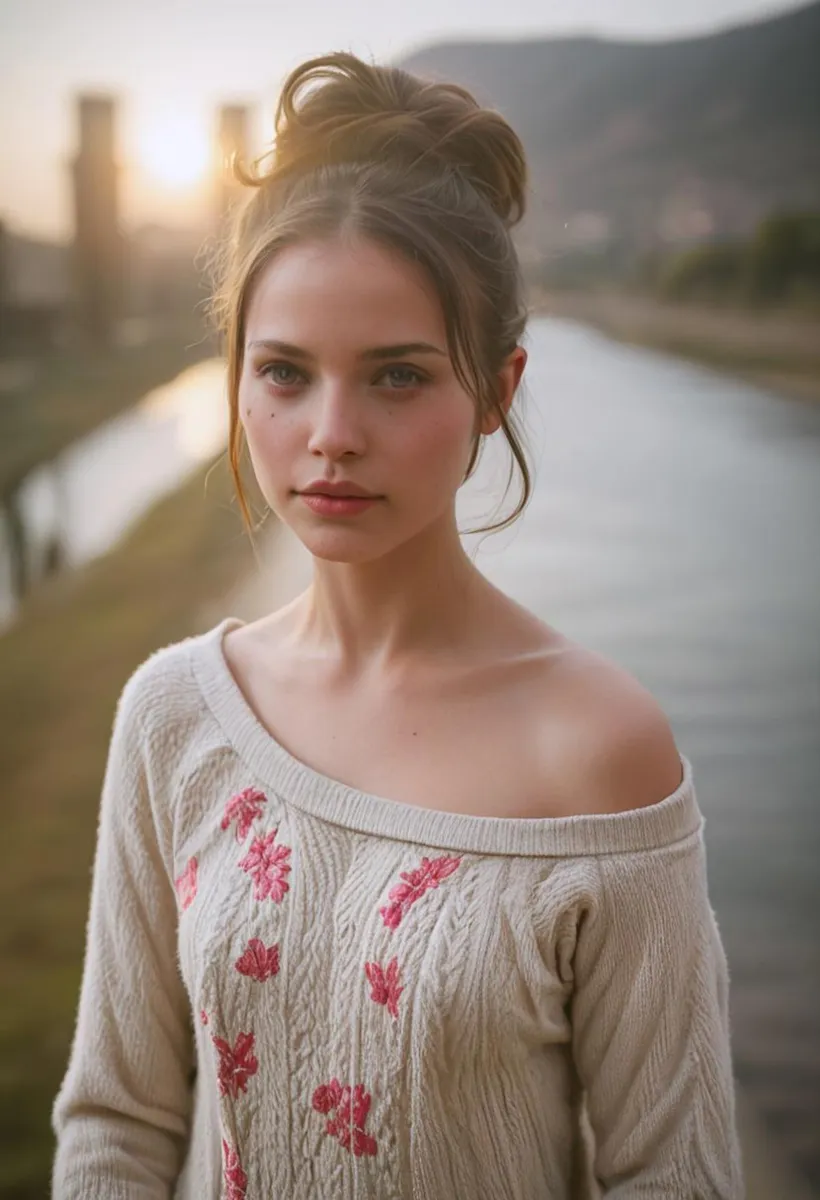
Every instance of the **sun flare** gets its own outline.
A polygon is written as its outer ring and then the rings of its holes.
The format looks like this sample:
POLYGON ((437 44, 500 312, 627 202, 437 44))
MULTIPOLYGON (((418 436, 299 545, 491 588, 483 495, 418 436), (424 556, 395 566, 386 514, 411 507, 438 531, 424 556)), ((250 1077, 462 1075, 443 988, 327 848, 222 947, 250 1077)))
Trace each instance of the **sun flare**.
POLYGON ((170 190, 184 190, 202 182, 208 170, 210 161, 210 148, 206 131, 192 118, 168 116, 164 120, 144 129, 138 140, 138 151, 140 163, 152 182, 170 190))

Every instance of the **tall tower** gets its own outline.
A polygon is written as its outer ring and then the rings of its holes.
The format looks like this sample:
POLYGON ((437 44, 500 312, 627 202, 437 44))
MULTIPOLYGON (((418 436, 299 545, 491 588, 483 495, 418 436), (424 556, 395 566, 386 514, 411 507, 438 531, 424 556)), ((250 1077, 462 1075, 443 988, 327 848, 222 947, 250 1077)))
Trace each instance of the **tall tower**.
POLYGON ((249 111, 247 106, 235 104, 221 106, 218 112, 217 141, 217 175, 216 186, 217 222, 221 227, 229 211, 240 195, 242 188, 234 179, 231 172, 231 159, 235 153, 247 166, 248 144, 248 125, 249 111))
POLYGON ((10 296, 8 257, 8 237, 5 223, 0 218, 0 357, 6 348, 6 343, 9 339, 8 332, 8 311, 11 307, 10 296))
POLYGON ((107 342, 112 339, 117 319, 121 315, 124 283, 123 245, 119 217, 119 167, 115 159, 115 98, 103 95, 80 95, 77 100, 79 147, 72 165, 74 208, 74 252, 75 292, 80 323, 86 333, 97 342, 107 342))

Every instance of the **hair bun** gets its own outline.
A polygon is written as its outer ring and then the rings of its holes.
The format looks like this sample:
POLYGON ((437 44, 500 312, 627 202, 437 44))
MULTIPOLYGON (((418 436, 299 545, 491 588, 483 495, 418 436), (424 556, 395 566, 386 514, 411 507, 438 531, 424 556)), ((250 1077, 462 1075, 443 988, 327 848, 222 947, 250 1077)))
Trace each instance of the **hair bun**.
POLYGON ((399 68, 370 65, 350 53, 339 52, 307 60, 288 75, 276 109, 275 137, 267 170, 253 176, 239 172, 245 183, 260 185, 279 176, 334 162, 380 162, 391 159, 413 166, 427 162, 450 165, 460 171, 487 200, 503 223, 512 227, 524 215, 527 172, 524 149, 516 133, 499 113, 482 107, 467 90, 453 83, 429 82, 399 68))

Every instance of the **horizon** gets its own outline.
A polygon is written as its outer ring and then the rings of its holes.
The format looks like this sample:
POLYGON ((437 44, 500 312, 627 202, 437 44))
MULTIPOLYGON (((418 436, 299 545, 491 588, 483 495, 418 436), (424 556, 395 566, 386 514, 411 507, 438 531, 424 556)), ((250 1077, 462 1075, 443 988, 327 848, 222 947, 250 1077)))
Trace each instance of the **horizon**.
POLYGON ((285 74, 303 58, 344 48, 371 60, 392 61, 442 43, 487 43, 578 38, 654 44, 688 40, 772 19, 811 6, 787 0, 672 0, 660 11, 648 0, 626 0, 616 6, 601 0, 533 4, 533 0, 510 0, 502 14, 487 0, 454 0, 443 22, 434 0, 418 0, 411 18, 402 13, 401 26, 385 12, 368 13, 366 0, 351 0, 342 16, 329 0, 316 0, 305 13, 280 20, 286 29, 273 51, 263 38, 249 38, 248 29, 261 13, 257 0, 236 0, 231 14, 216 0, 145 0, 138 9, 130 0, 75 0, 72 11, 46 12, 48 0, 6 0, 0 61, 0 97, 5 115, 0 132, 0 158, 7 166, 0 180, 0 219, 14 235, 62 243, 71 235, 69 165, 76 143, 75 99, 79 94, 110 93, 117 99, 117 159, 120 165, 122 223, 128 233, 150 224, 174 231, 208 221, 208 174, 213 148, 213 122, 220 103, 248 104, 252 153, 258 153, 271 138, 274 103, 285 74), (321 23, 321 42, 314 32, 321 23))

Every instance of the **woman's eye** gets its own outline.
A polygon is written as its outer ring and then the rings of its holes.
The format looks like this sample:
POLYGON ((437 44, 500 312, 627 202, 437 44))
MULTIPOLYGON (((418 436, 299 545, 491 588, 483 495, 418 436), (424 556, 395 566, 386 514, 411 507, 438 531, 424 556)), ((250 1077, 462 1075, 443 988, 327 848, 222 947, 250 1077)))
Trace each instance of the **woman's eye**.
POLYGON ((383 379, 388 379, 393 386, 399 388, 416 386, 424 382, 423 376, 413 368, 405 366, 395 366, 387 368, 383 375, 383 379))
MULTIPOLYGON (((302 372, 288 362, 271 362, 260 367, 257 373, 278 388, 290 388, 306 382, 302 372)), ((408 366, 399 365, 386 368, 378 378, 377 382, 386 384, 393 390, 415 388, 425 382, 425 377, 417 370, 408 366)))
POLYGON ((299 381, 300 374, 292 365, 285 363, 269 363, 262 368, 259 373, 268 379, 277 386, 286 387, 291 386, 299 381))

